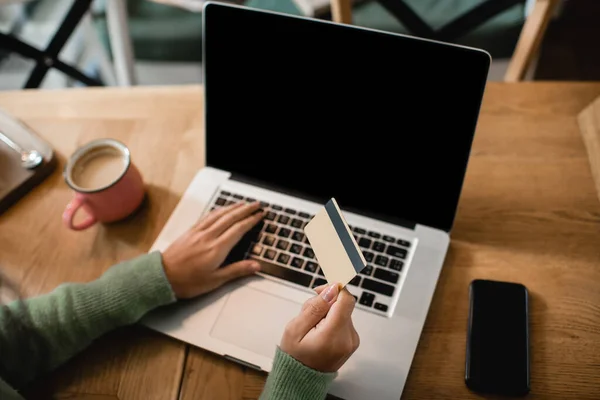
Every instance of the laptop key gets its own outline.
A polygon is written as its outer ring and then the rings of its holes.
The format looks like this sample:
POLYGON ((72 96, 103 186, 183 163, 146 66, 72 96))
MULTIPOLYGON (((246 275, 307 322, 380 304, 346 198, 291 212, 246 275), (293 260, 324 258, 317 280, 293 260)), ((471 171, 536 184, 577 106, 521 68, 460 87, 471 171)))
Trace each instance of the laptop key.
POLYGON ((277 263, 278 262, 285 265, 289 262, 290 258, 290 257, 288 254, 284 253, 280 253, 280 254, 277 259, 277 263))
MULTIPOLYGON (((396 239, 393 237, 386 235, 384 235, 383 238, 383 240, 389 242, 394 243, 396 239)), ((379 304, 378 302, 377 304, 379 304)))
POLYGON ((277 229, 277 226, 274 224, 268 224, 265 230, 268 233, 275 233, 277 229))
POLYGON ((274 210, 281 211, 283 208, 281 206, 277 205, 271 205, 271 208, 274 210))
POLYGON ((407 247, 407 248, 410 247, 411 243, 410 242, 405 240, 400 239, 397 241, 397 245, 398 244, 402 246, 407 247))
POLYGON ((215 204, 220 205, 218 206, 223 206, 225 204, 226 200, 225 198, 220 197, 216 200, 215 204))
POLYGON ((397 283, 399 279, 399 274, 395 272, 391 271, 387 269, 376 268, 373 277, 392 283, 397 283))
POLYGON ((278 235, 281 237, 288 238, 290 236, 291 232, 289 229, 285 228, 281 228, 279 231, 278 235))
POLYGON ((230 196, 231 194, 230 192, 222 190, 220 193, 221 194, 225 196, 230 196))
POLYGON ((313 273, 317 271, 318 265, 315 263, 310 261, 308 262, 307 262, 304 268, 305 270, 313 273))
POLYGON ((298 242, 302 242, 304 239, 304 235, 302 232, 298 231, 294 231, 292 235, 292 239, 298 241, 298 242))
POLYGON ((387 312, 388 308, 388 306, 381 303, 376 302, 374 306, 375 309, 383 312, 387 312))
POLYGON ((363 254, 364 257, 367 262, 372 262, 374 255, 373 253, 366 251, 364 251, 363 254))
POLYGON ((296 228, 302 228, 304 222, 302 220, 295 218, 294 218, 291 223, 292 226, 296 228))
POLYGON ((351 285, 359 287, 361 281, 361 277, 357 275, 348 283, 351 285))
POLYGON ((269 207, 269 203, 268 203, 264 201, 260 201, 260 205, 262 208, 266 208, 269 207))
POLYGON ((375 232, 370 231, 368 232, 368 236, 369 236, 376 239, 380 238, 381 236, 380 234, 375 232))
POLYGON ((296 210, 289 208, 285 208, 285 212, 291 215, 296 215, 296 210))
POLYGON ((312 288, 326 284, 328 282, 324 279, 320 278, 315 278, 315 280, 312 286, 312 288))
POLYGON ((300 212, 298 215, 302 218, 310 218, 310 215, 309 214, 304 212, 300 212))
POLYGON ((235 203, 233 202, 235 201, 227 200, 224 205, 224 206, 228 206, 235 203))
POLYGON ((296 257, 295 256, 292 260, 291 265, 292 266, 296 268, 302 268, 303 264, 304 264, 304 260, 300 258, 296 257))
POLYGON ((280 239, 277 243, 276 247, 281 250, 287 250, 289 243, 287 241, 283 240, 280 239))
POLYGON ((245 200, 250 203, 252 203, 256 201, 255 199, 250 197, 246 197, 245 200))
POLYGON ((267 220, 271 220, 272 221, 276 218, 276 214, 274 212, 270 211, 265 215, 265 219, 267 220))
POLYGON ((308 257, 306 258, 314 259, 315 255, 314 256, 314 252, 311 248, 307 247, 304 251, 303 256, 308 257))
POLYGON ((372 274, 373 268, 371 265, 367 265, 367 266, 363 268, 360 272, 360 274, 366 275, 369 276, 372 274))
POLYGON ((322 276, 324 276, 324 274, 321 268, 319 268, 318 274, 322 276))
POLYGON ((294 283, 298 284, 305 287, 310 287, 313 278, 312 275, 307 274, 294 269, 287 268, 279 265, 262 260, 258 260, 261 267, 260 272, 269 275, 294 283))
POLYGON ((244 197, 238 194, 234 194, 233 196, 235 199, 242 200, 244 199, 244 197))
POLYGON ((384 256, 378 255, 375 260, 375 264, 385 267, 388 265, 389 259, 389 258, 384 256))
POLYGON ((267 245, 268 246, 273 246, 273 245, 275 242, 275 238, 272 236, 265 236, 263 240, 263 244, 267 245))
POLYGON ((386 251, 387 254, 397 258, 404 259, 405 259, 407 254, 407 250, 405 249, 390 245, 389 245, 386 251))
POLYGON ((255 255, 260 255, 262 253, 263 249, 263 247, 257 244, 254 244, 252 248, 251 253, 255 255))
POLYGON ((381 242, 377 241, 375 241, 372 247, 372 249, 378 252, 383 252, 385 249, 385 244, 381 242))
POLYGON ((394 286, 382 283, 368 278, 364 278, 361 287, 368 290, 388 296, 392 296, 394 292, 394 286))
POLYGON ((362 229, 363 228, 354 227, 353 230, 355 233, 360 234, 366 234, 366 230, 362 229))
POLYGON ((296 254, 300 254, 302 252, 303 248, 301 245, 296 244, 292 244, 289 251, 292 253, 296 254))
POLYGON ((370 248, 372 241, 369 239, 364 237, 359 239, 358 244, 361 248, 368 249, 370 248))
POLYGON ((269 250, 266 250, 263 256, 264 257, 270 260, 272 260, 274 259, 276 255, 276 251, 271 249, 267 249, 269 250))
POLYGON ((389 268, 397 271, 401 271, 403 266, 403 262, 395 259, 392 259, 390 263, 389 268))
POLYGON ((288 224, 288 223, 290 219, 289 217, 284 215, 280 215, 277 221, 278 222, 282 224, 288 224))
POLYGON ((363 292, 358 303, 364 306, 371 307, 375 298, 375 295, 371 294, 373 293, 363 292))

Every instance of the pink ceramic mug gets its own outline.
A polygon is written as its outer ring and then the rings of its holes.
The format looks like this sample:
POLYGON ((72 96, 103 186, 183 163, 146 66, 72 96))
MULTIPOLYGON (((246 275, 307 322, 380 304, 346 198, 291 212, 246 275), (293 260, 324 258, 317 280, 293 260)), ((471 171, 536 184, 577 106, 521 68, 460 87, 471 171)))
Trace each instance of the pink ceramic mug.
POLYGON ((145 195, 144 184, 140 173, 131 161, 130 151, 124 144, 112 139, 100 139, 91 142, 80 148, 71 156, 64 170, 64 177, 67 184, 76 192, 75 196, 67 206, 63 214, 63 220, 67 227, 74 230, 84 230, 99 222, 108 223, 120 220, 130 215, 140 207, 145 195), (88 215, 81 223, 75 224, 73 220, 75 215, 81 207, 88 215))

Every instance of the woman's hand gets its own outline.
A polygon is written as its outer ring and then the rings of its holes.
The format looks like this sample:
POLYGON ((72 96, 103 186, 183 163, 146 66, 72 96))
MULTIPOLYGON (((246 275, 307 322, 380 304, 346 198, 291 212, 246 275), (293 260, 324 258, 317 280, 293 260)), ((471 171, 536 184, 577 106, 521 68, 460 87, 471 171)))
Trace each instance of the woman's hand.
POLYGON ((264 211, 260 209, 260 202, 254 202, 249 204, 237 203, 211 212, 204 217, 194 226, 166 249, 162 255, 164 269, 167 277, 177 298, 191 298, 209 292, 234 279, 251 274, 259 270, 260 266, 257 262, 250 260, 245 260, 220 268, 228 254, 241 238, 265 216, 264 211))
POLYGON ((281 350, 285 352, 306 366, 321 372, 336 372, 345 363, 358 347, 361 342, 352 322, 351 315, 355 306, 355 298, 345 289, 340 292, 338 284, 315 288, 318 295, 306 301, 299 315, 289 322, 284 332, 280 346, 281 350))

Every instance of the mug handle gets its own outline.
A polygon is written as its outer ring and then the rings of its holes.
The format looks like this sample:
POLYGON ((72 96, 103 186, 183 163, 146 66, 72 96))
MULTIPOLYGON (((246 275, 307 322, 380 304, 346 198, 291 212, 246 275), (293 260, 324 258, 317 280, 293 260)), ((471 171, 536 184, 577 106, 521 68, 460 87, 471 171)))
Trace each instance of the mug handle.
POLYGON ((94 225, 98 221, 92 214, 88 215, 86 219, 81 223, 77 225, 73 224, 73 219, 76 213, 86 202, 85 198, 77 193, 76 195, 66 207, 63 216, 63 221, 67 227, 73 230, 77 231, 86 229, 94 225))

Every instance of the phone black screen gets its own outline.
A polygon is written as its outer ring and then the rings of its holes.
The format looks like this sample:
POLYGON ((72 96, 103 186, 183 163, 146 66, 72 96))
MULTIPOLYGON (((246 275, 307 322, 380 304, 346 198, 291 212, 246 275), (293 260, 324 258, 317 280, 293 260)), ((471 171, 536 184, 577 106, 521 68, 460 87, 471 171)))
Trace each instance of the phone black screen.
POLYGON ((521 284, 483 280, 473 280, 470 289, 470 308, 466 364, 466 384, 470 389, 480 392, 514 396, 528 394, 530 385, 529 378, 528 300, 527 289, 521 284))

